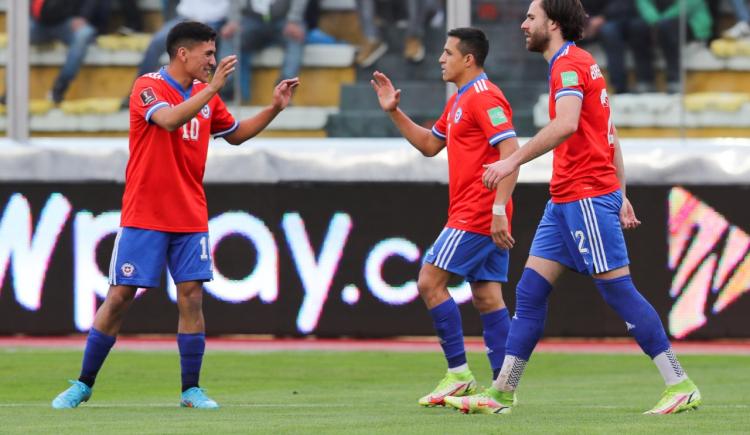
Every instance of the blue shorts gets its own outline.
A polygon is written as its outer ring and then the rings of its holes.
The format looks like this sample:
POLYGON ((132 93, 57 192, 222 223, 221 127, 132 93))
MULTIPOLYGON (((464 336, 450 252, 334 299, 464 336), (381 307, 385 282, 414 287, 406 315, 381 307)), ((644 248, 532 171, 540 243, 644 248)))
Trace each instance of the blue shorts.
POLYGON ((507 282, 509 258, 508 250, 504 250, 497 247, 489 236, 471 232, 445 227, 425 256, 425 262, 457 275, 463 276, 469 282, 484 281, 507 282))
POLYGON ((599 274, 625 266, 629 264, 627 249, 620 222, 619 214, 622 203, 622 193, 618 190, 611 193, 595 197, 559 204, 548 201, 542 219, 537 229, 531 246, 530 255, 543 258, 557 262, 580 273, 599 274))
POLYGON ((122 285, 142 287, 156 287, 160 286, 166 260, 175 283, 190 281, 209 281, 213 278, 208 233, 174 233, 128 227, 124 227, 119 230, 115 241, 110 265, 109 278, 109 285, 122 285))

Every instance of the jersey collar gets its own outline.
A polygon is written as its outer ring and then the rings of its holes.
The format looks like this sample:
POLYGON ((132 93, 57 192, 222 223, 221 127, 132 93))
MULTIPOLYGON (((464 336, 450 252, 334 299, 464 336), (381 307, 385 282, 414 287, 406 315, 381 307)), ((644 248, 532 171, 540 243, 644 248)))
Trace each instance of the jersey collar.
POLYGON ((566 51, 567 51, 570 46, 575 46, 576 44, 574 42, 570 41, 566 41, 566 42, 555 54, 551 59, 549 63, 548 79, 549 78, 551 78, 552 68, 554 63, 560 55, 561 55, 566 51))
POLYGON ((172 77, 168 73, 166 67, 162 67, 159 72, 162 77, 166 80, 169 85, 175 89, 182 95, 184 100, 186 100, 190 98, 192 91, 192 81, 188 88, 184 89, 179 82, 178 82, 172 77))
POLYGON ((465 85, 460 88, 457 93, 457 97, 459 97, 471 86, 476 82, 483 79, 488 79, 488 78, 485 72, 482 72, 482 73, 465 85))

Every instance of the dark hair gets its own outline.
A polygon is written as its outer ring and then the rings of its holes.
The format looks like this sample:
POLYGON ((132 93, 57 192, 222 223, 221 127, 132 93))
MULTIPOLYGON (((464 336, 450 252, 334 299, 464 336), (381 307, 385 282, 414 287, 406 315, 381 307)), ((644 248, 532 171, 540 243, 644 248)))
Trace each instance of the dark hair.
POLYGON ((579 0, 541 0, 541 6, 549 19, 557 23, 560 27, 564 39, 568 41, 577 41, 582 39, 584 29, 587 19, 587 15, 584 8, 579 0))
POLYGON ((480 29, 468 27, 451 29, 446 35, 450 37, 455 37, 459 39, 458 48, 462 55, 470 54, 474 56, 476 65, 479 67, 483 67, 489 50, 489 42, 484 32, 480 29))
POLYGON ((194 21, 183 21, 174 26, 169 32, 167 37, 166 46, 170 59, 176 55, 177 49, 181 46, 185 46, 189 48, 197 42, 204 42, 215 41, 217 36, 216 32, 210 27, 202 23, 194 21))

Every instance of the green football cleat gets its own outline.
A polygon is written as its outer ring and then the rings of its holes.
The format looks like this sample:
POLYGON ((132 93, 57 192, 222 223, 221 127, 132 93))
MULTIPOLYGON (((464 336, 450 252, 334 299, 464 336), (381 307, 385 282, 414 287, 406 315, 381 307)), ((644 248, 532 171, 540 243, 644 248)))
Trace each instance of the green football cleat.
POLYGON ((81 402, 85 402, 91 397, 92 389, 85 384, 79 381, 74 381, 70 380, 71 386, 56 397, 52 402, 52 407, 55 409, 70 409, 78 407, 81 402))
POLYGON ((478 394, 460 397, 450 396, 445 398, 445 403, 457 409, 466 414, 472 413, 489 414, 506 414, 511 412, 512 407, 516 400, 514 392, 507 392, 499 391, 491 387, 478 394))
POLYGON ((209 398, 201 388, 197 387, 192 387, 182 393, 181 398, 180 406, 183 407, 203 409, 216 409, 220 407, 215 401, 209 398))
POLYGON ((474 394, 476 390, 476 381, 471 371, 467 369, 466 371, 459 373, 448 372, 432 392, 418 400, 419 405, 428 407, 437 406, 445 406, 445 396, 462 396, 474 394))
POLYGON ((702 400, 700 392, 695 384, 690 379, 686 379, 681 382, 666 389, 658 403, 651 409, 643 413, 646 414, 673 414, 696 409, 700 405, 702 400))

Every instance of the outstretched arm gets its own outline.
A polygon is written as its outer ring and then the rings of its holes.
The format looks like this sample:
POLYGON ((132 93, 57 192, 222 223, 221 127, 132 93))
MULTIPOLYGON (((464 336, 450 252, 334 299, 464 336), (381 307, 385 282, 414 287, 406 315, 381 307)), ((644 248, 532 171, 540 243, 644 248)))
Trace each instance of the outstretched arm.
POLYGON ((273 94, 273 100, 271 105, 265 108, 259 113, 252 117, 242 120, 236 130, 223 138, 232 145, 238 145, 255 136, 266 128, 271 121, 282 111, 287 107, 292 96, 294 90, 299 84, 299 78, 291 78, 293 79, 282 80, 275 88, 273 94))
POLYGON ((383 72, 375 71, 371 83, 377 95, 381 107, 390 117, 403 136, 418 150, 424 155, 429 157, 435 155, 441 151, 445 145, 444 141, 434 136, 430 130, 418 125, 412 120, 402 111, 398 107, 401 91, 394 88, 389 78, 383 72))
POLYGON ((486 170, 483 176, 483 182, 488 189, 495 189, 500 181, 518 169, 521 165, 546 153, 556 147, 577 131, 581 111, 582 101, 578 96, 563 96, 556 101, 557 116, 546 126, 542 129, 530 140, 507 158, 486 166, 486 170))

